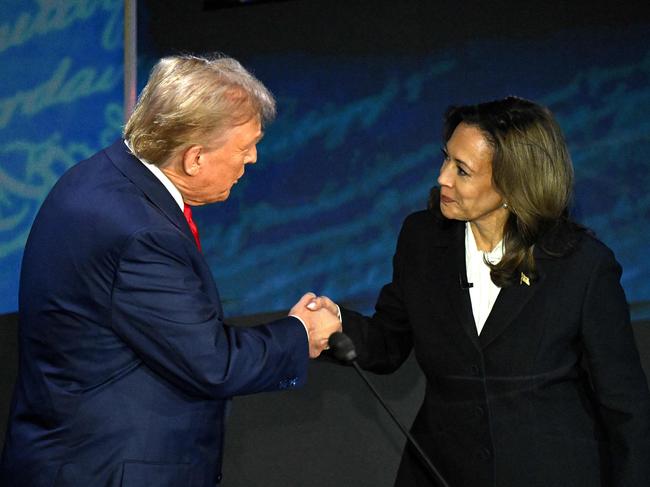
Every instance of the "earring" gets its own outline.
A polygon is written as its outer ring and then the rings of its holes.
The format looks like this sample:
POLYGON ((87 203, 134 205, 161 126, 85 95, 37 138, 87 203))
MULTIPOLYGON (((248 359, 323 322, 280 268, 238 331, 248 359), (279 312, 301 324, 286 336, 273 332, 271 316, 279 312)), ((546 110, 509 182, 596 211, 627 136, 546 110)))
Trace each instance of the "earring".
POLYGON ((506 208, 507 210, 508 206, 507 202, 504 202, 502 206, 505 210, 506 208))

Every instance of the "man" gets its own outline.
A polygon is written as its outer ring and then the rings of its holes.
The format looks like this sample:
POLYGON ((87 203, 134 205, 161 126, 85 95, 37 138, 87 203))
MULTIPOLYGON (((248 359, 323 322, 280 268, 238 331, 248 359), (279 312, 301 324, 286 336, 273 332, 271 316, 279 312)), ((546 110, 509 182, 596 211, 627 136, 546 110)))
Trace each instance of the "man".
POLYGON ((68 171, 53 188, 35 219, 24 253, 19 301, 20 325, 20 365, 0 472, 0 484, 7 487, 215 486, 220 480, 224 417, 229 398, 235 395, 291 388, 304 383, 308 358, 320 355, 331 333, 341 328, 337 317, 326 311, 313 314, 304 307, 313 295, 307 294, 291 309, 290 316, 268 324, 242 329, 225 326, 218 292, 202 253, 190 206, 225 200, 248 164, 255 163, 263 123, 274 116, 275 102, 265 87, 232 58, 165 57, 156 66, 125 129, 124 138, 68 171))

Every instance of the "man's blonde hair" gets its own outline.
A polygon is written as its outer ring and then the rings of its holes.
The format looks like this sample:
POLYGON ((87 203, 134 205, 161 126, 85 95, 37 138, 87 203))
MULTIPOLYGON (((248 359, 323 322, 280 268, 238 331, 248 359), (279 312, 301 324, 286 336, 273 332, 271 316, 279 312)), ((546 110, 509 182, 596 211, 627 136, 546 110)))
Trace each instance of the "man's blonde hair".
POLYGON ((137 157, 160 166, 165 165, 177 151, 196 144, 207 144, 207 136, 213 141, 234 126, 245 123, 257 116, 263 125, 275 117, 275 99, 266 87, 234 59, 218 55, 209 58, 189 55, 164 57, 154 66, 147 84, 141 93, 135 108, 124 129, 124 137, 137 157))

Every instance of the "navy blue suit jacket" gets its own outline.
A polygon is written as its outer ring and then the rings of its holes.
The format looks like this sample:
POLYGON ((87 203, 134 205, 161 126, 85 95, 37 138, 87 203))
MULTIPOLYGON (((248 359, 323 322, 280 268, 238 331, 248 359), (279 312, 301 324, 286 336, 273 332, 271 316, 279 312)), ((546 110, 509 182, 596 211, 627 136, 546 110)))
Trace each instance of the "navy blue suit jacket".
POLYGON ((202 487, 219 483, 226 406, 231 396, 296 387, 305 381, 308 356, 308 338, 299 320, 288 317, 269 324, 245 329, 225 326, 219 296, 206 261, 197 248, 181 210, 163 185, 119 142, 69 170, 52 189, 35 220, 25 249, 20 286, 20 364, 0 472, 0 484, 7 487, 152 486, 202 487))

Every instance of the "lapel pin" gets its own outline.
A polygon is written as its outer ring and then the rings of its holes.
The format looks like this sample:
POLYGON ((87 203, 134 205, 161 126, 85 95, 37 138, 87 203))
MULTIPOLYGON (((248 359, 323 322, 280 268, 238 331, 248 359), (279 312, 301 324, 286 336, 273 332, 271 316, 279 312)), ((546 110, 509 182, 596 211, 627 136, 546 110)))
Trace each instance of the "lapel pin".
POLYGON ((528 276, 522 272, 521 271, 520 280, 520 286, 521 284, 525 284, 528 286, 530 286, 530 280, 528 276))

